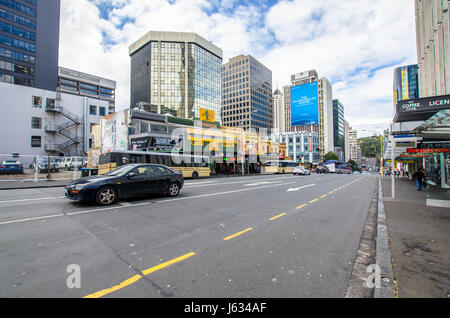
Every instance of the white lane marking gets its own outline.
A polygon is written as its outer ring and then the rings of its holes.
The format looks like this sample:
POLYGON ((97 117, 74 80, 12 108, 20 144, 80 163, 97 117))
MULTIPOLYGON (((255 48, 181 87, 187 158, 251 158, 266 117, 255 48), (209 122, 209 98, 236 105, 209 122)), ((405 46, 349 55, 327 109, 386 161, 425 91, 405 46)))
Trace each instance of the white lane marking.
POLYGON ((213 184, 201 185, 196 185, 193 183, 186 185, 186 182, 184 186, 185 187, 190 187, 188 188, 195 187, 201 187, 213 185, 222 185, 246 183, 253 184, 251 185, 258 183, 258 184, 262 182, 269 181, 282 180, 287 179, 291 179, 295 177, 281 177, 283 178, 278 178, 262 179, 259 181, 254 179, 242 181, 229 182, 225 182, 213 184))
POLYGON ((12 203, 21 202, 35 201, 50 200, 65 198, 64 196, 60 196, 58 197, 37 198, 25 199, 20 199, 5 201, 0 201, 0 204, 12 203))
POLYGON ((291 192, 298 191, 302 189, 315 186, 317 184, 311 184, 309 185, 304 186, 297 188, 291 188, 287 190, 287 192, 291 192))
POLYGON ((240 192, 250 191, 252 190, 256 190, 273 187, 288 185, 298 183, 296 182, 291 182, 289 183, 285 183, 281 184, 264 186, 260 187, 243 189, 239 190, 228 191, 216 193, 192 196, 183 198, 178 198, 158 201, 158 203, 171 202, 184 200, 200 198, 212 196, 222 195, 240 192))
MULTIPOLYGON (((145 206, 153 204, 153 200, 149 202, 119 206, 115 206, 107 208, 101 208, 76 212, 72 212, 64 214, 59 214, 30 218, 21 219, 2 222, 0 222, 0 225, 3 225, 27 222, 58 217, 67 216, 86 214, 99 212, 112 211, 118 210, 140 206, 145 206)), ((202 195, 192 196, 181 198, 172 199, 157 201, 158 203, 171 202, 177 201, 184 200, 196 199, 204 197, 215 196, 229 194, 233 193, 250 191, 273 187, 294 184, 297 182, 290 182, 281 184, 264 186, 262 187, 250 188, 238 190, 222 192, 215 193, 202 195)))

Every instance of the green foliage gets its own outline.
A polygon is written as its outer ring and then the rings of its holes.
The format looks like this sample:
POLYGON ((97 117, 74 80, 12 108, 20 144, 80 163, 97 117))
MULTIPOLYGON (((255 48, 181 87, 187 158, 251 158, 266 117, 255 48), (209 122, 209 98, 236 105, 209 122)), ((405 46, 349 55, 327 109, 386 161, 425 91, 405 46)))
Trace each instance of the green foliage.
POLYGON ((358 139, 358 145, 360 146, 362 155, 363 157, 372 158, 377 158, 381 157, 381 137, 377 136, 372 136, 374 137, 370 137, 362 138, 358 139))
POLYGON ((340 159, 336 153, 332 152, 328 152, 325 156, 324 159, 325 161, 334 160, 340 160, 340 159))
POLYGON ((348 162, 352 167, 353 171, 358 171, 359 169, 357 162, 353 160, 351 160, 348 162))

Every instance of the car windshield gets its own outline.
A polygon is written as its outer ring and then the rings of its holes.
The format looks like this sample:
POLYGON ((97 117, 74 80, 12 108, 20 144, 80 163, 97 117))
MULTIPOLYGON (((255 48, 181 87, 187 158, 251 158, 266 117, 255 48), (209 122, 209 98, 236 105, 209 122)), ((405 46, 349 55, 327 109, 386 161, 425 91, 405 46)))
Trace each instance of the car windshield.
POLYGON ((135 166, 123 166, 121 167, 116 169, 109 172, 103 175, 108 176, 120 176, 124 175, 130 171, 131 170, 135 168, 135 166))

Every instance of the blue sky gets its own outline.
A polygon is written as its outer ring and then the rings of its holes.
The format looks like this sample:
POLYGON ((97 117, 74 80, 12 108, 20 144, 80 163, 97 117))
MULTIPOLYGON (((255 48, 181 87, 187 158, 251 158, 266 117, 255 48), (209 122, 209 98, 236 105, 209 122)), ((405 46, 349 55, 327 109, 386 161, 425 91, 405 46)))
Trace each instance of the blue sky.
POLYGON ((340 99, 344 105, 346 118, 354 128, 377 130, 387 128, 392 118, 393 106, 392 93, 393 69, 399 66, 416 63, 414 8, 412 0, 267 0, 209 0, 62 0, 60 65, 117 80, 117 104, 119 109, 129 107, 129 84, 130 60, 128 54, 128 46, 150 30, 195 32, 223 49, 225 63, 230 58, 239 54, 251 54, 273 71, 273 87, 288 85, 292 74, 312 69, 316 70, 320 77, 326 77, 333 83, 333 98, 340 99))

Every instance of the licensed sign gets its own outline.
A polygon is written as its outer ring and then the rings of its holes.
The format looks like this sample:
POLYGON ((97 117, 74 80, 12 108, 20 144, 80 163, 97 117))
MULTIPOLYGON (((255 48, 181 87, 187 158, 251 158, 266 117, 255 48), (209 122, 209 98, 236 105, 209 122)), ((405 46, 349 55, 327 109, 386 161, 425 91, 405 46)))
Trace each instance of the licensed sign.
POLYGON ((398 122, 417 121, 426 120, 428 119, 437 112, 444 109, 450 109, 450 95, 445 95, 443 96, 438 96, 426 98, 406 100, 399 101, 397 105, 395 118, 394 119, 394 123, 398 122))

